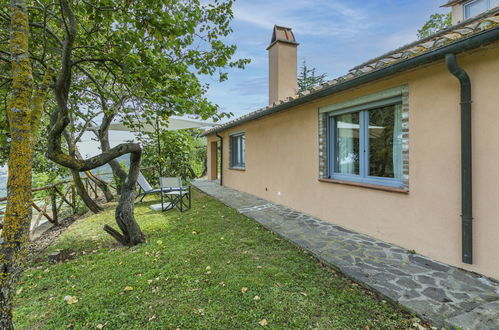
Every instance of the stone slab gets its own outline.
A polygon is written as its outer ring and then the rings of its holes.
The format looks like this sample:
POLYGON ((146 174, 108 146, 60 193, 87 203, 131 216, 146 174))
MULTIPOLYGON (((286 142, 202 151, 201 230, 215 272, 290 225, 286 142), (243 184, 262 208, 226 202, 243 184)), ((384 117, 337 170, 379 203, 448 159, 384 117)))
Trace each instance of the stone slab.
MULTIPOLYGON (((158 204, 154 204, 149 206, 150 209, 154 211, 162 211, 162 204, 160 203, 158 204)), ((165 209, 169 208, 171 203, 164 203, 164 207, 165 209)))

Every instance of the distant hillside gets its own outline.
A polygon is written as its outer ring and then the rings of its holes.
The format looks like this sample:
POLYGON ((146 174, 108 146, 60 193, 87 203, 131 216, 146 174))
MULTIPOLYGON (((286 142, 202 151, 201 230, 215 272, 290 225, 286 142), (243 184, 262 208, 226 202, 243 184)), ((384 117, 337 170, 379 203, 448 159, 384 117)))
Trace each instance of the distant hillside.
MULTIPOLYGON (((112 172, 111 168, 107 163, 106 165, 99 167, 91 171, 96 174, 103 173, 110 173, 112 172)), ((123 155, 117 158, 118 162, 128 168, 130 163, 130 155, 128 154, 124 155, 123 155)))

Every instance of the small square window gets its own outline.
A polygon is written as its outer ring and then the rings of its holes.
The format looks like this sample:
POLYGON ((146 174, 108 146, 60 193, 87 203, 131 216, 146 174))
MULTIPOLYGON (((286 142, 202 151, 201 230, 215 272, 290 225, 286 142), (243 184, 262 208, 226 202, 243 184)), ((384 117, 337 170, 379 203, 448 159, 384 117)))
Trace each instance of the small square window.
POLYGON ((230 136, 230 144, 231 158, 230 156, 231 167, 236 168, 245 168, 245 133, 239 133, 230 136))

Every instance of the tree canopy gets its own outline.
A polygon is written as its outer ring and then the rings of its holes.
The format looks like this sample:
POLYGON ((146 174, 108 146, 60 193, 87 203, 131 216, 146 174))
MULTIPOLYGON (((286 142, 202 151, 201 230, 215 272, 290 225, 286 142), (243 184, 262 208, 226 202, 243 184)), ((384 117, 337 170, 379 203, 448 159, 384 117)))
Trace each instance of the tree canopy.
POLYGON ((304 60, 300 68, 297 79, 298 87, 299 92, 305 91, 313 88, 325 82, 327 74, 317 74, 315 68, 309 68, 304 60))
POLYGON ((418 31, 418 39, 422 39, 432 35, 451 26, 452 17, 450 13, 446 14, 436 13, 431 15, 429 19, 418 31))

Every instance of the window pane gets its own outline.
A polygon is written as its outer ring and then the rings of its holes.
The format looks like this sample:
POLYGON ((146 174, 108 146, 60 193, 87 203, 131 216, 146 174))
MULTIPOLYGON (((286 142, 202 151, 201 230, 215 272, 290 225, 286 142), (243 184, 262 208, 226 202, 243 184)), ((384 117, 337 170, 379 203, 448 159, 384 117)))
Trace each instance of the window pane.
POLYGON ((384 107, 369 111, 369 176, 392 178, 402 179, 402 141, 401 104, 384 107))
POLYGON ((475 16, 487 10, 487 0, 478 0, 476 1, 475 1, 465 5, 465 19, 475 16))
POLYGON ((335 117, 335 137, 336 139, 335 144, 336 148, 335 157, 335 172, 345 174, 359 174, 359 165, 360 161, 359 146, 359 129, 360 125, 359 120, 360 116, 358 112, 356 113, 352 113, 341 115, 335 117))
POLYGON ((238 167, 244 167, 245 163, 245 136, 243 135, 238 135, 236 136, 232 136, 231 139, 231 157, 232 161, 231 166, 238 167))

